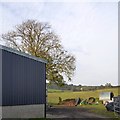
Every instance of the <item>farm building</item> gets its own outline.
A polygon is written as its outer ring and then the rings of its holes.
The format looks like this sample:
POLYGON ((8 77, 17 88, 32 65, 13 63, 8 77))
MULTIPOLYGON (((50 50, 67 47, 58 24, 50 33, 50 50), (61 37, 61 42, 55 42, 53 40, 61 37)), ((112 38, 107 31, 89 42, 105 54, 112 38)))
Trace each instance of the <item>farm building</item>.
POLYGON ((42 59, 37 58, 28 54, 20 52, 16 50, 3 46, 0 45, 0 113, 0 117, 5 118, 41 118, 45 117, 46 99, 46 61, 42 59))

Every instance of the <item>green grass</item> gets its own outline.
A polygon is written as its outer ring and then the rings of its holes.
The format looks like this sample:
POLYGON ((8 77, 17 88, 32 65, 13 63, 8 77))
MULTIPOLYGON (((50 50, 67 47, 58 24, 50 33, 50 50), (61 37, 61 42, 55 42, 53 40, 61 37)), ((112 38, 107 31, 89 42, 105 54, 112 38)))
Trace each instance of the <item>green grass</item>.
POLYGON ((48 103, 53 104, 57 104, 59 101, 59 97, 63 98, 61 99, 64 100, 62 99, 75 98, 79 98, 88 99, 90 97, 100 98, 99 97, 100 92, 104 91, 105 92, 109 91, 114 93, 115 96, 119 95, 118 94, 118 88, 113 88, 109 89, 104 89, 93 91, 87 91, 75 92, 67 91, 61 92, 63 91, 55 92, 54 93, 55 90, 52 91, 54 92, 48 93, 48 103))
POLYGON ((48 89, 48 93, 55 93, 64 92, 62 90, 50 89, 48 89))
POLYGON ((103 104, 96 105, 92 104, 94 105, 86 105, 78 106, 84 108, 85 108, 89 110, 89 112, 95 113, 99 115, 106 116, 104 117, 116 118, 117 116, 118 115, 113 112, 109 111, 107 111, 103 104))
MULTIPOLYGON (((61 92, 57 93, 57 92, 48 93, 48 103, 52 105, 57 105, 59 101, 59 96, 60 98, 61 96, 62 100, 72 98, 77 98, 88 99, 90 97, 99 98, 99 94, 104 91, 105 92, 113 92, 114 94, 114 96, 118 96, 118 88, 112 88, 110 89, 104 89, 93 91, 89 91, 73 92, 69 91, 61 92)), ((99 105, 85 105, 79 106, 77 107, 82 107, 87 109, 91 112, 101 115, 113 118, 116 118, 115 114, 114 113, 114 112, 107 111, 103 104, 99 103, 99 105)))

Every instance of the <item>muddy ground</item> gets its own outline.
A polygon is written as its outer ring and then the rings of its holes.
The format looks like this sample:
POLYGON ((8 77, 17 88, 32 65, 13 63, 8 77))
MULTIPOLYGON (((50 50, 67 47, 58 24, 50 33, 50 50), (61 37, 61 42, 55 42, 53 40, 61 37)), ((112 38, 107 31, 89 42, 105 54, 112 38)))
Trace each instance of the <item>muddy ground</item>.
POLYGON ((73 107, 62 106, 58 107, 54 107, 48 108, 46 116, 48 118, 106 118, 103 116, 97 115, 93 113, 89 112, 89 110, 83 108, 77 107, 73 107))

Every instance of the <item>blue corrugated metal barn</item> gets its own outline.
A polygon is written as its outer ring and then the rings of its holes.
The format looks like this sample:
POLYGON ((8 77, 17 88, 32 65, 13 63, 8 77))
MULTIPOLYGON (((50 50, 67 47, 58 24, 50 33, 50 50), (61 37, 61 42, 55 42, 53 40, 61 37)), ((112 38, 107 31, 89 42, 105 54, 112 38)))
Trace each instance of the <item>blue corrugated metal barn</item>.
MULTIPOLYGON (((42 108, 43 111, 41 112, 44 112, 41 117, 44 117, 45 113, 46 95, 46 61, 42 59, 37 58, 28 54, 20 52, 10 48, 3 46, 0 45, 0 84, 1 82, 0 90, 1 88, 0 97, 0 106, 4 107, 4 106, 8 106, 10 107, 7 109, 10 109, 12 112, 12 108, 9 106, 22 106, 37 105, 43 105, 42 108)), ((2 117, 10 116, 10 115, 7 114, 2 117)), ((6 107, 5 108, 5 111, 3 107, 3 114, 6 110, 6 107)), ((19 115, 16 117, 20 117, 19 115)), ((15 116, 11 116, 13 118, 15 116)), ((35 117, 34 114, 33 117, 35 117)))

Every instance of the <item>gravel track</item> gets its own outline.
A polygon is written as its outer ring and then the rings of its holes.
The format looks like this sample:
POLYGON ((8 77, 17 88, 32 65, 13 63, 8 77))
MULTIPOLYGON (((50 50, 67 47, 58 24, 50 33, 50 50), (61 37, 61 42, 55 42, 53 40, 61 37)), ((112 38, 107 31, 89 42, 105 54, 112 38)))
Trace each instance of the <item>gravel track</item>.
POLYGON ((82 108, 78 107, 80 108, 76 107, 71 107, 61 106, 63 107, 59 106, 61 107, 52 107, 47 110, 47 112, 46 117, 49 118, 105 118, 105 117, 98 115, 95 114, 90 112, 86 109, 82 108))

